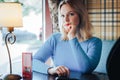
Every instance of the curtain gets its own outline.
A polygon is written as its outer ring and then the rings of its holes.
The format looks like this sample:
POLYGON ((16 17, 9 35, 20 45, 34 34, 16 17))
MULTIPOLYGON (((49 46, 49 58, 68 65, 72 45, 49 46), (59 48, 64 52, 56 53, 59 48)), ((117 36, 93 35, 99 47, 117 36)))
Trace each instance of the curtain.
POLYGON ((94 35, 101 38, 101 39, 106 40, 116 40, 120 35, 120 0, 86 0, 86 3, 85 4, 88 10, 90 19, 92 24, 94 28, 94 35))
POLYGON ((53 28, 53 32, 59 32, 60 30, 59 31, 58 20, 58 10, 59 0, 48 0, 49 7, 51 19, 52 19, 52 22, 53 26, 52 24, 53 28))

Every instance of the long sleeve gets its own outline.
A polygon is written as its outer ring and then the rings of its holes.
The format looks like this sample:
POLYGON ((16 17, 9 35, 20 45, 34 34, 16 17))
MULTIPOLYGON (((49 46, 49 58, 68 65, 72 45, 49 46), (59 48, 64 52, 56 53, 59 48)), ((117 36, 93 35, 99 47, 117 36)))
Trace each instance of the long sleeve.
POLYGON ((48 74, 47 71, 47 70, 49 67, 49 66, 39 60, 35 59, 33 59, 33 63, 32 70, 36 72, 45 73, 43 74, 48 74))
POLYGON ((51 66, 46 65, 45 63, 48 58, 53 54, 54 47, 53 44, 54 46, 54 41, 53 37, 50 37, 40 48, 37 52, 33 57, 33 63, 32 70, 34 71, 43 73, 48 74, 47 71, 47 69, 51 66))
POLYGON ((102 43, 100 39, 96 38, 92 40, 87 41, 87 43, 87 45, 85 44, 83 43, 86 43, 86 42, 80 43, 78 42, 77 38, 75 38, 69 41, 72 51, 73 54, 72 54, 79 67, 81 72, 85 73, 86 72, 90 72, 94 70, 98 64, 98 63, 100 59, 101 51, 102 47, 102 43), (85 50, 84 49, 87 49, 85 53, 85 50), (87 46, 87 48, 85 47, 87 46))

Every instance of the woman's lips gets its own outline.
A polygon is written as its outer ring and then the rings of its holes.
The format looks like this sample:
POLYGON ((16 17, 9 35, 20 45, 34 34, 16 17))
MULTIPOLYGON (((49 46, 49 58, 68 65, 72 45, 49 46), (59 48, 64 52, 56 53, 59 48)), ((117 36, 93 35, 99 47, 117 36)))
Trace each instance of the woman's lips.
POLYGON ((65 24, 64 28, 65 28, 67 32, 71 29, 71 25, 70 27, 71 24, 69 23, 67 24, 65 24))
POLYGON ((71 24, 66 24, 64 25, 68 27, 70 25, 71 24))

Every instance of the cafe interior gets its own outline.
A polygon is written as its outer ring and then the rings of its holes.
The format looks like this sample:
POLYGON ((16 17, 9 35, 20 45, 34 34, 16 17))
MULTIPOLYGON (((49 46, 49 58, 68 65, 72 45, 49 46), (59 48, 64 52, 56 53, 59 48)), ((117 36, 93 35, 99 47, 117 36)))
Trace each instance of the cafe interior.
MULTIPOLYGON (((30 69, 30 71, 28 75, 30 75, 31 80, 69 80, 67 79, 59 79, 55 77, 44 74, 40 74, 35 72, 32 72, 32 57, 34 54, 39 48, 49 37, 52 33, 58 32, 60 31, 59 27, 58 12, 58 6, 61 0, 0 0, 0 60, 0 80, 19 80, 23 79, 25 65, 29 65, 30 69), (13 77, 15 79, 6 79, 9 77, 13 77)), ((90 21, 93 26, 94 30, 94 31, 93 35, 100 38, 102 41, 102 49, 100 61, 98 65, 94 71, 92 76, 90 75, 85 76, 81 78, 80 80, 118 80, 120 79, 118 74, 120 70, 119 67, 120 53, 119 48, 120 50, 120 38, 119 40, 120 32, 120 0, 82 0, 83 4, 87 8, 90 21), (93 78, 96 77, 98 78, 93 78)), ((51 65, 52 61, 50 57, 46 62, 47 65, 51 65)), ((75 79, 75 80, 79 80, 79 79, 75 79)), ((74 75, 75 76, 78 74, 74 75)))

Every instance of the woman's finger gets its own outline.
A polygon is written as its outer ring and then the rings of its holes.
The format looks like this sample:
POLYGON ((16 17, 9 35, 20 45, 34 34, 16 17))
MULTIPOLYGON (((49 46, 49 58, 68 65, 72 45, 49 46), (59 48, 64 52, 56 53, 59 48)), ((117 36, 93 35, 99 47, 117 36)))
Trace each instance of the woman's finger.
POLYGON ((67 74, 66 70, 64 66, 62 66, 60 67, 62 76, 67 76, 67 74))
POLYGON ((69 76, 69 72, 70 73, 68 68, 64 66, 60 66, 56 67, 55 71, 58 75, 59 76, 69 76))
POLYGON ((65 66, 65 71, 67 76, 69 76, 70 72, 68 68, 66 67, 65 66))

